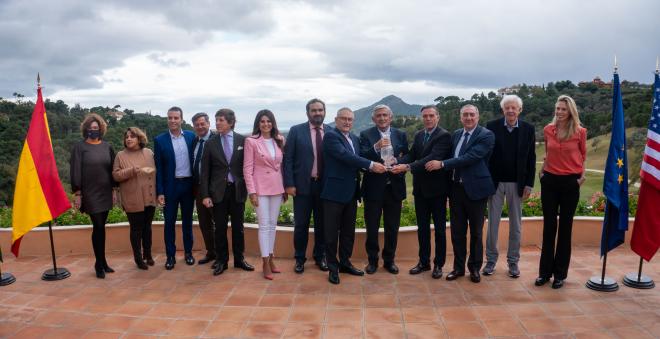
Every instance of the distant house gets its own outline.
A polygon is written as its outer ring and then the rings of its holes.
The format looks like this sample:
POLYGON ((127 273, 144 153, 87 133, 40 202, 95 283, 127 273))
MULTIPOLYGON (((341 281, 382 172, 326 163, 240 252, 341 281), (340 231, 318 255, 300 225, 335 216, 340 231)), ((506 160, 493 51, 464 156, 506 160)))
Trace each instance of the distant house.
POLYGON ((115 119, 119 121, 120 120, 124 117, 125 113, 121 111, 113 110, 107 112, 108 115, 115 118, 115 119))
POLYGON ((611 82, 607 82, 602 81, 600 77, 596 76, 592 81, 586 81, 580 82, 579 81, 578 86, 582 88, 587 86, 594 85, 599 88, 611 88, 612 85, 611 82))

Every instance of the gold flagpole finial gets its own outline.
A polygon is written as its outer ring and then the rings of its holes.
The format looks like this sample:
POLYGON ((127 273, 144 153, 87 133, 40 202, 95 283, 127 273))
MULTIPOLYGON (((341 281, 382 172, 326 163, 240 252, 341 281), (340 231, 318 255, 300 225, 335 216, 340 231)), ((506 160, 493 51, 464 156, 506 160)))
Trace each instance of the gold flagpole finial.
POLYGON ((618 73, 618 66, 616 54, 614 56, 614 72, 615 74, 618 73))
POLYGON ((38 85, 39 89, 41 87, 40 78, 40 73, 38 73, 37 78, 38 85))

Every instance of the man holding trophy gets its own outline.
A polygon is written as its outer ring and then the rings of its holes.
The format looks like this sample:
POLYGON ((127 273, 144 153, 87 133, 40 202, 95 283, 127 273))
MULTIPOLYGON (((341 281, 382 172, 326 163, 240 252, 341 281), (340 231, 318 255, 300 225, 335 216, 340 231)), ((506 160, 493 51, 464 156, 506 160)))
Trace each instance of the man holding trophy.
MULTIPOLYGON (((362 194, 364 201, 364 216, 367 232, 367 236, 365 245, 369 262, 365 269, 366 274, 372 274, 377 271, 380 251, 379 244, 379 229, 381 216, 383 216, 384 234, 384 242, 382 251, 383 267, 392 274, 397 274, 399 270, 394 261, 395 256, 402 204, 402 200, 406 199, 405 173, 396 174, 389 172, 377 173, 369 172, 365 173, 362 185, 362 194)), ((360 135, 360 154, 371 161, 383 163, 390 170, 396 163, 396 159, 405 156, 408 152, 408 142, 405 132, 391 127, 393 113, 387 105, 376 105, 372 112, 372 119, 375 126, 365 130, 360 135)))

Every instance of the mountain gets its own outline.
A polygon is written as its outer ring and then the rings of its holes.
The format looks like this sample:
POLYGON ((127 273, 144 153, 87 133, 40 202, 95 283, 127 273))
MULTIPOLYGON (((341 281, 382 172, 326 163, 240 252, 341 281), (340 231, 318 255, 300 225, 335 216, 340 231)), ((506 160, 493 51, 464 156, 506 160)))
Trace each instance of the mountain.
POLYGON ((355 111, 354 112, 355 118, 353 127, 353 131, 357 133, 374 125, 371 119, 373 109, 375 106, 383 104, 389 106, 395 116, 403 116, 418 115, 422 106, 423 105, 412 104, 412 105, 405 102, 400 98, 394 95, 388 95, 369 106, 361 108, 355 111))

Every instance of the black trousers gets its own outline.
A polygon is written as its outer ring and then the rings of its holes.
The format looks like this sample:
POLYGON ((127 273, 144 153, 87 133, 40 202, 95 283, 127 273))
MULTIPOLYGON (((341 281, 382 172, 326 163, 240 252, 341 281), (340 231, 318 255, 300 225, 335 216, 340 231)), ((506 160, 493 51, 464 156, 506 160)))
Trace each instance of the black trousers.
POLYGON ((581 174, 557 175, 545 172, 541 180, 541 197, 544 220, 542 248, 538 276, 548 278, 554 275, 555 279, 566 279, 570 262, 571 250, 572 227, 573 219, 579 198, 579 185, 577 181, 581 174), (557 216, 560 217, 557 223, 557 216))
POLYGON ((484 215, 488 199, 470 200, 465 192, 464 186, 460 183, 454 182, 452 186, 452 192, 450 198, 450 208, 451 238, 454 254, 454 265, 453 269, 458 272, 465 272, 465 265, 467 253, 467 232, 469 227, 470 235, 470 250, 469 257, 467 261, 467 267, 470 272, 479 272, 483 263, 483 245, 482 234, 484 219, 484 215))
POLYGON ((93 227, 91 238, 96 261, 95 266, 96 269, 101 269, 107 266, 107 262, 105 256, 105 226, 107 219, 109 211, 105 211, 97 213, 89 214, 93 227))
POLYGON ((365 246, 369 262, 374 264, 378 264, 379 254, 379 231, 381 216, 383 216, 384 236, 384 241, 382 255, 383 260, 386 264, 394 262, 400 224, 401 208, 401 200, 394 197, 391 185, 386 185, 385 191, 381 200, 364 200, 364 215, 367 232, 365 246))
POLYGON ((354 199, 345 204, 327 200, 323 200, 324 217, 325 241, 326 258, 328 266, 331 271, 338 272, 339 265, 350 266, 350 259, 352 255, 355 233, 355 225, 357 209, 357 201, 354 199), (339 260, 336 258, 339 253, 339 260))
POLYGON ((310 219, 313 212, 314 228, 314 241, 313 256, 316 261, 320 261, 325 255, 325 246, 323 222, 323 204, 320 198, 321 188, 321 183, 317 180, 312 180, 309 195, 296 195, 293 199, 293 205, 295 218, 294 225, 294 254, 296 261, 304 263, 306 260, 306 256, 309 234, 310 219))
POLYGON ((211 258, 215 257, 215 242, 214 238, 215 226, 213 218, 213 209, 206 208, 203 204, 201 198, 197 197, 195 200, 198 218, 198 222, 202 236, 204 241, 206 252, 206 256, 211 257, 211 258))
POLYGON ((419 262, 423 265, 430 265, 431 241, 430 221, 432 217, 435 228, 435 257, 433 262, 435 266, 443 267, 446 259, 446 231, 447 197, 444 195, 439 197, 427 198, 420 196, 415 196, 414 200, 417 223, 418 224, 419 262))
POLYGON ((126 213, 130 227, 130 239, 131 245, 136 262, 143 257, 151 257, 152 237, 152 223, 155 211, 155 206, 145 206, 144 211, 136 212, 126 213))
POLYGON ((227 184, 222 202, 214 202, 213 209, 213 214, 215 225, 215 242, 216 260, 223 264, 228 263, 229 256, 228 251, 228 243, 227 232, 229 219, 231 218, 232 232, 232 250, 235 263, 243 261, 245 245, 244 238, 244 218, 245 202, 237 202, 235 198, 235 184, 227 184))

